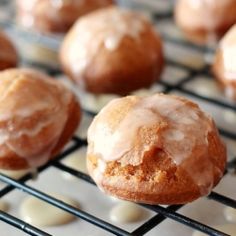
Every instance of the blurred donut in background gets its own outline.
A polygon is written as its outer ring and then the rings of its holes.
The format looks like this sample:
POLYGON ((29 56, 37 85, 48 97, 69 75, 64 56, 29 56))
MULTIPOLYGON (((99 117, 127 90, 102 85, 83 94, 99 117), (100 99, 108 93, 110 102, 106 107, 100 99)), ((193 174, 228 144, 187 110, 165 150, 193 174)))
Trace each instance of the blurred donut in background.
POLYGON ((181 29, 189 40, 199 44, 210 43, 209 41, 214 41, 223 36, 226 31, 236 22, 236 1, 234 0, 178 0, 176 4, 175 11, 175 19, 176 23, 181 29))
POLYGON ((161 39, 150 22, 144 16, 139 13, 115 7, 108 7, 87 15, 79 19, 65 37, 60 52, 60 60, 65 73, 83 89, 94 94, 118 94, 123 95, 135 90, 142 88, 147 88, 159 79, 164 63, 162 45, 161 39))
POLYGON ((110 5, 115 2, 112 0, 16 0, 17 11, 17 20, 19 24, 25 27, 37 30, 41 32, 48 33, 63 33, 67 31, 71 27, 78 17, 79 17, 99 8, 101 8, 110 5))
POLYGON ((216 53, 214 62, 213 67, 213 72, 216 78, 217 78, 221 85, 224 90, 226 96, 231 99, 236 101, 236 23, 227 33, 221 41, 216 53))

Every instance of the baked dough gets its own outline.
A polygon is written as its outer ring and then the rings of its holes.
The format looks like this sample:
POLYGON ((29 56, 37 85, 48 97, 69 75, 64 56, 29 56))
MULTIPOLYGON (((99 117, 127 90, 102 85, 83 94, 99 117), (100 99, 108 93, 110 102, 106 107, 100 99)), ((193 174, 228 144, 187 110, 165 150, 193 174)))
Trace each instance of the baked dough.
POLYGON ((227 97, 233 100, 236 100, 236 24, 235 24, 224 37, 221 41, 219 45, 219 47, 216 53, 215 58, 213 65, 213 73, 220 83, 227 97))
POLYGON ((17 0, 17 19, 18 23, 24 27, 40 31, 46 33, 63 33, 67 31, 79 17, 97 9, 113 4, 113 0, 17 0))
POLYGON ((88 140, 87 165, 89 173, 99 187, 106 193, 125 200, 153 204, 182 204, 195 200, 201 196, 209 194, 212 188, 218 183, 224 172, 226 161, 226 150, 225 146, 220 139, 218 132, 213 120, 198 107, 198 105, 182 97, 160 94, 156 94, 148 97, 144 97, 130 96, 113 100, 105 107, 101 111, 95 118, 88 130, 88 140))
POLYGON ((2 70, 13 67, 16 67, 18 60, 18 58, 17 53, 15 48, 10 40, 4 32, 0 30, 0 70, 2 70))
POLYGON ((34 168, 44 164, 51 158, 58 154, 71 137, 79 122, 81 114, 80 107, 71 91, 64 87, 60 82, 53 79, 38 71, 27 69, 10 69, 0 72, 0 169, 7 169, 16 170, 30 168, 34 168))
POLYGON ((65 38, 60 51, 60 55, 61 63, 67 75, 73 80, 82 88, 94 94, 127 94, 132 91, 145 87, 149 87, 154 81, 158 80, 164 64, 161 39, 147 19, 139 13, 115 7, 108 7, 80 18, 68 33, 65 38))
POLYGON ((175 19, 178 26, 182 29, 185 34, 187 38, 196 43, 202 44, 207 43, 209 44, 224 35, 224 34, 232 25, 236 23, 236 1, 234 0, 178 0, 176 4, 175 11, 175 19))

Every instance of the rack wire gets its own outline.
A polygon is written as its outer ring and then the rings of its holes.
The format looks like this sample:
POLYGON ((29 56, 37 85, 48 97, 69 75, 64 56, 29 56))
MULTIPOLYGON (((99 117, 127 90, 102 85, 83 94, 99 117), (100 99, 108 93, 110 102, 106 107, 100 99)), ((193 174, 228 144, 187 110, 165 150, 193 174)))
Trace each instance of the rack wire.
MULTIPOLYGON (((16 189, 23 191, 27 194, 40 199, 75 216, 101 228, 108 232, 122 236, 134 235, 136 236, 145 234, 154 228, 159 226, 165 219, 170 219, 202 232, 208 235, 217 236, 226 236, 227 234, 219 231, 216 229, 192 219, 184 215, 177 212, 184 205, 175 205, 166 207, 141 204, 144 207, 156 213, 155 215, 140 226, 131 232, 125 230, 101 219, 85 211, 76 208, 51 196, 46 193, 28 185, 27 182, 32 178, 31 174, 27 174, 18 180, 15 180, 0 173, 0 181, 4 182, 6 186, 0 190, 0 198, 10 193, 16 189)), ((218 107, 230 109, 232 112, 236 112, 236 105, 230 102, 201 95, 193 91, 186 89, 185 85, 195 77, 201 75, 210 76, 210 69, 209 65, 205 63, 200 69, 193 68, 167 57, 166 61, 167 65, 176 67, 187 72, 177 83, 173 84, 163 80, 157 82, 164 87, 163 92, 168 93, 175 91, 182 93, 208 103, 213 104, 218 107)), ((83 173, 65 165, 60 161, 80 148, 87 145, 87 141, 76 136, 72 138, 73 144, 54 159, 38 169, 39 175, 50 167, 54 167, 59 170, 67 173, 90 184, 95 185, 92 179, 87 175, 83 173)), ((38 236, 45 236, 50 234, 38 228, 26 223, 20 219, 0 210, 0 220, 5 222, 13 227, 17 228, 29 235, 38 236)), ((165 41, 177 46, 193 49, 204 53, 210 51, 207 48, 194 45, 180 38, 174 38, 167 34, 162 33, 162 37, 165 41)), ((236 200, 212 191, 208 198, 220 204, 236 208, 236 200)), ((167 12, 153 13, 154 22, 161 24, 162 21, 172 21, 172 10, 167 12)), ((33 62, 37 67, 43 67, 49 74, 58 75, 62 73, 58 68, 53 68, 33 62)), ((236 133, 222 128, 220 128, 220 134, 225 137, 236 141, 236 133)), ((236 152, 234 158, 228 163, 225 175, 236 170, 236 152)), ((20 36, 27 37, 31 40, 39 36, 17 28, 18 33, 20 36)), ((0 22, 7 29, 16 28, 13 22, 0 22)), ((50 38, 42 36, 44 45, 51 46, 53 41, 50 38)), ((90 116, 94 116, 94 112, 83 110, 90 116)), ((28 61, 29 64, 33 63, 28 61)))

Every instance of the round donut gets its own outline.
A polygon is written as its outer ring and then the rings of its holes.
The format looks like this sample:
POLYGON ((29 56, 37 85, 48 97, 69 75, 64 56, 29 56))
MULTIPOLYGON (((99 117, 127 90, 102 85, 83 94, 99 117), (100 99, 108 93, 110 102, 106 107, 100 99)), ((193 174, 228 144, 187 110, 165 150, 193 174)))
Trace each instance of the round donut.
POLYGON ((14 46, 8 37, 4 32, 0 30, 0 70, 2 70, 13 67, 16 67, 18 60, 17 52, 14 46))
POLYGON ((87 167, 90 175, 99 187, 106 193, 122 199, 137 202, 152 204, 181 204, 193 201, 201 196, 209 194, 212 188, 218 183, 224 172, 226 161, 226 150, 225 146, 220 139, 217 129, 212 118, 199 109, 198 105, 182 97, 160 94, 156 94, 148 97, 129 96, 113 100, 106 106, 101 111, 95 118, 89 128, 88 133, 87 167))
POLYGON ((60 51, 60 60, 66 74, 83 89, 94 94, 127 94, 132 91, 145 87, 149 87, 153 82, 159 79, 164 64, 161 40, 149 21, 139 13, 115 7, 109 7, 95 12, 80 18, 68 33, 65 38, 60 51))
POLYGON ((31 168, 35 168, 44 164, 51 158, 58 154, 71 137, 80 121, 81 112, 80 107, 75 97, 70 90, 63 86, 60 82, 55 80, 40 72, 29 69, 9 69, 4 71, 0 72, 0 169, 6 169, 15 170, 31 168))
POLYGON ((217 50, 214 61, 213 66, 213 72, 215 76, 218 80, 221 86, 225 92, 225 94, 228 98, 236 101, 236 23, 227 33, 221 41, 217 50))
POLYGON ((211 41, 214 41, 223 36, 226 31, 234 24, 236 23, 236 1, 234 0, 178 0, 176 4, 175 11, 175 19, 177 24, 182 30, 185 34, 188 39, 196 43, 200 44, 211 43, 211 41))
POLYGON ((42 32, 47 33, 63 33, 67 31, 79 17, 97 9, 113 4, 113 0, 17 0, 17 20, 19 24, 27 28, 35 29, 42 32))

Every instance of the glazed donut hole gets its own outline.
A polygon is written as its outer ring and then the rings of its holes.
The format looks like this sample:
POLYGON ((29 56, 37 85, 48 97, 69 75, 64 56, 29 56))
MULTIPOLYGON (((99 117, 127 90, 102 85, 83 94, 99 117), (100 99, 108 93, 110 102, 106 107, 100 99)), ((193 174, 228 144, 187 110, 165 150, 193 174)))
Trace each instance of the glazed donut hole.
POLYGON ((201 0, 178 0, 176 4, 174 13, 176 23, 182 31, 186 37, 188 39, 194 43, 201 44, 207 44, 208 46, 215 45, 218 40, 223 36, 232 25, 236 23, 236 2, 233 0, 220 0, 222 1, 215 0, 211 1, 201 0))
POLYGON ((59 67, 58 54, 59 47, 58 43, 63 39, 64 35, 71 27, 78 18, 91 12, 97 9, 105 7, 113 4, 114 0, 16 0, 16 18, 15 20, 19 27, 21 27, 23 31, 28 31, 27 33, 32 36, 30 40, 21 37, 20 48, 28 60, 39 63, 43 65, 48 65, 57 69, 59 67), (46 40, 46 46, 43 40, 46 40), (50 41, 54 41, 51 44, 50 41), (32 38, 33 40, 29 43, 32 38))
POLYGON ((113 0, 33 0, 16 0, 16 20, 18 24, 26 28, 37 31, 43 33, 66 33, 78 18, 91 12, 97 9, 105 7, 115 3, 113 0))
POLYGON ((212 70, 220 86, 224 92, 226 97, 233 101, 236 101, 236 47, 236 23, 226 34, 222 39, 219 44, 219 46, 216 52, 214 62, 212 68, 212 70))
POLYGON ((33 69, 10 69, 0 72, 0 127, 1 140, 0 147, 0 168, 8 170, 20 170, 30 168, 35 168, 44 164, 60 152, 65 145, 71 138, 77 127, 80 121, 81 113, 80 106, 74 94, 60 83, 45 74, 33 69))
POLYGON ((87 168, 89 173, 100 189, 110 195, 126 200, 151 204, 181 204, 190 202, 202 196, 207 195, 220 180, 223 175, 226 162, 226 149, 224 144, 221 140, 213 120, 210 116, 199 109, 198 105, 182 97, 170 95, 158 94, 144 97, 131 96, 115 99, 109 103, 100 111, 91 124, 88 130, 87 168))
MULTIPOLYGON (((108 7, 80 18, 68 33, 63 42, 60 51, 60 59, 63 70, 71 80, 75 82, 81 92, 84 101, 92 102, 99 105, 99 101, 104 104, 104 102, 118 96, 128 94, 138 90, 148 88, 152 85, 159 79, 164 65, 164 59, 161 39, 147 19, 139 13, 129 10, 123 9, 116 7, 108 7)), ((84 105, 89 107, 89 104, 84 105)))

